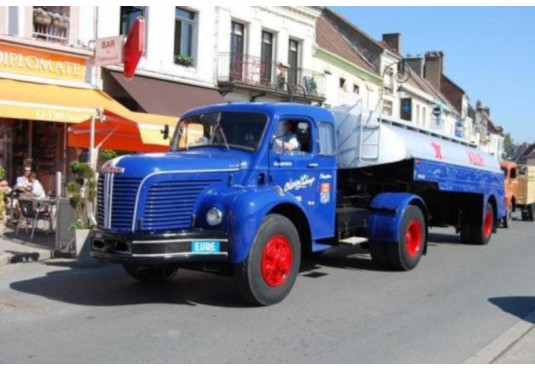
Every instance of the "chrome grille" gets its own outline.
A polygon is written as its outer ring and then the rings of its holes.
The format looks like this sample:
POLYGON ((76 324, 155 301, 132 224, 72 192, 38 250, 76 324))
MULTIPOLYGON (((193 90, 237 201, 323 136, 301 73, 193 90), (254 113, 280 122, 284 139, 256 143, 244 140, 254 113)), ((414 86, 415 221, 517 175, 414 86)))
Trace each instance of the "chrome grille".
POLYGON ((98 196, 97 200, 98 214, 97 222, 99 227, 110 229, 126 231, 130 231, 132 227, 132 223, 134 215, 135 202, 138 189, 142 179, 140 178, 117 177, 113 174, 100 174, 98 184, 98 196))
POLYGON ((144 206, 143 229, 149 231, 176 230, 191 228, 193 208, 201 192, 208 186, 222 181, 219 179, 207 179, 205 180, 170 180, 158 182, 154 184, 149 188, 144 206))

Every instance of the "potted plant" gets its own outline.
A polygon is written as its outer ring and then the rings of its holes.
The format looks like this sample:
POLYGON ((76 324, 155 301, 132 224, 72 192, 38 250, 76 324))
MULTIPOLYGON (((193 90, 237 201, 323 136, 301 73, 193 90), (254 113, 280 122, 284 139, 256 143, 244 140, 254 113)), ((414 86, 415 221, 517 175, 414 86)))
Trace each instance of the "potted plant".
POLYGON ((35 22, 39 24, 47 25, 51 24, 52 20, 52 18, 51 14, 42 8, 38 7, 33 9, 33 13, 35 22))
POLYGON ((75 242, 76 254, 79 265, 86 266, 92 266, 97 264, 96 260, 90 257, 89 253, 90 247, 89 232, 91 227, 96 224, 93 209, 93 204, 96 197, 97 189, 97 184, 95 178, 95 173, 89 164, 77 161, 73 161, 70 165, 71 172, 75 175, 75 179, 67 184, 67 189, 69 196, 69 202, 75 213, 75 218, 70 227, 75 231, 75 242))
POLYGON ((60 14, 56 13, 51 13, 53 25, 58 26, 60 26, 60 23, 62 19, 62 16, 60 14))
POLYGON ((187 66, 193 66, 194 64, 194 60, 192 57, 185 55, 175 55, 174 60, 175 58, 175 63, 180 65, 187 66))

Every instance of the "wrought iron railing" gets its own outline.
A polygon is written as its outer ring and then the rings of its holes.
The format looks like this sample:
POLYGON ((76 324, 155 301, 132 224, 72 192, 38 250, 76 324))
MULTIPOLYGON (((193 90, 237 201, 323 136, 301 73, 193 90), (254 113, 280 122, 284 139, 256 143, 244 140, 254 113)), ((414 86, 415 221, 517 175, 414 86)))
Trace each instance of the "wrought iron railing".
POLYGON ((34 13, 33 20, 33 37, 36 39, 40 39, 45 40, 51 42, 55 42, 63 44, 68 44, 69 26, 69 21, 66 17, 58 18, 54 18, 49 15, 42 16, 44 15, 34 13))
POLYGON ((252 86, 275 91, 288 93, 291 96, 300 96, 318 98, 324 98, 325 94, 325 74, 299 68, 293 68, 271 60, 263 60, 257 57, 246 55, 241 56, 234 53, 223 53, 219 55, 218 69, 217 74, 219 83, 231 83, 252 86))

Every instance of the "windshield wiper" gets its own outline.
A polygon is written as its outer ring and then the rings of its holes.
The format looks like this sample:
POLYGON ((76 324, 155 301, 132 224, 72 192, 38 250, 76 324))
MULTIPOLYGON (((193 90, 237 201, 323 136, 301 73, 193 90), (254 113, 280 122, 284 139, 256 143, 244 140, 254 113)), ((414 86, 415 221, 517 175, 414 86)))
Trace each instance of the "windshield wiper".
POLYGON ((210 144, 212 144, 217 134, 218 128, 221 135, 221 137, 228 151, 230 148, 228 142, 227 142, 225 134, 221 126, 220 121, 221 115, 219 115, 216 126, 215 126, 213 135, 212 136, 210 142, 210 144))

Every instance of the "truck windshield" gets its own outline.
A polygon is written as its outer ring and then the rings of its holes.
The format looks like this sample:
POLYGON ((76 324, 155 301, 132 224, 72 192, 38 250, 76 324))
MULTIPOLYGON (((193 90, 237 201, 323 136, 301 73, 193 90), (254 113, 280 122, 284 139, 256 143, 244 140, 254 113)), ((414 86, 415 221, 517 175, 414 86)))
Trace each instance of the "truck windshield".
POLYGON ((264 133, 268 119, 266 115, 258 113, 242 112, 214 112, 210 113, 186 117, 179 122, 171 143, 171 151, 186 150, 201 147, 221 147, 226 149, 235 148, 248 151, 253 151, 257 150, 264 133))

